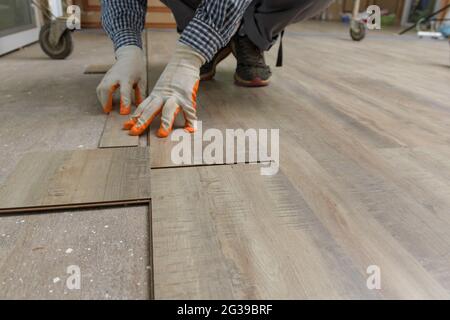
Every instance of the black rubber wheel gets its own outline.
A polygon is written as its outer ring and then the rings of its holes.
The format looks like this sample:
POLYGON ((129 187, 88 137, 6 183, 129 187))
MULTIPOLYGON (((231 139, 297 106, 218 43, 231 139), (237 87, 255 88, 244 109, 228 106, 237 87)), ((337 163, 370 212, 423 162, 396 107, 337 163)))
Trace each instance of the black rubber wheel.
POLYGON ((350 28, 350 32, 351 38, 355 41, 360 41, 364 39, 366 35, 366 28, 363 22, 357 22, 355 23, 356 29, 352 27, 350 28))
POLYGON ((72 37, 69 30, 66 30, 61 37, 57 45, 52 47, 49 40, 50 30, 51 24, 46 24, 41 28, 39 36, 39 42, 42 49, 50 58, 55 59, 64 59, 68 57, 72 53, 73 49, 73 44, 72 37))

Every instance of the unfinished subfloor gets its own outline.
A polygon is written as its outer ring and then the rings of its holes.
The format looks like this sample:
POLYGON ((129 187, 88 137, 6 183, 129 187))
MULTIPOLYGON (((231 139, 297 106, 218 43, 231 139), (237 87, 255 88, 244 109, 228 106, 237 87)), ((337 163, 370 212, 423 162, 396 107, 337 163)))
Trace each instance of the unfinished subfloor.
MULTIPOLYGON (((349 41, 348 30, 336 24, 306 23, 289 27, 284 40, 284 67, 275 69, 270 87, 259 89, 239 88, 233 85, 234 60, 230 57, 219 68, 215 81, 201 84, 199 117, 207 128, 280 128, 280 173, 272 177, 261 177, 257 165, 243 164, 228 166, 169 168, 171 141, 156 139, 151 131, 149 140, 152 154, 152 213, 145 207, 135 207, 1 216, 0 221, 0 298, 109 299, 184 298, 371 298, 450 298, 450 75, 448 42, 420 40, 412 35, 398 37, 389 32, 372 33, 361 43, 349 41), (66 288, 67 268, 72 265, 80 266, 82 279, 80 291, 66 288), (381 290, 369 290, 366 285, 368 266, 379 266, 381 273, 381 290)), ((75 51, 67 61, 51 61, 34 45, 0 58, 1 73, 0 184, 4 182, 25 153, 36 151, 94 149, 98 147, 106 119, 97 101, 95 89, 103 75, 83 75, 86 65, 113 63, 112 45, 104 34, 94 31, 75 33, 75 51)), ((151 31, 149 35, 150 51, 150 81, 156 80, 169 57, 177 36, 174 31, 151 31)), ((268 54, 269 64, 274 65, 276 49, 268 54)), ((139 145, 148 144, 144 136, 139 145)))

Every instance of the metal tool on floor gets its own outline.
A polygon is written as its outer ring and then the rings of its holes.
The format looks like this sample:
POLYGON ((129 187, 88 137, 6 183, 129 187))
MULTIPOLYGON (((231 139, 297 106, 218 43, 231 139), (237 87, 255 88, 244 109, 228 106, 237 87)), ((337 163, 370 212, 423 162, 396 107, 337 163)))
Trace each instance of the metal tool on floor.
MULTIPOLYGON (((71 34, 76 28, 68 29, 67 22, 69 17, 65 16, 57 17, 51 12, 48 1, 40 1, 32 0, 33 5, 39 10, 40 10, 44 18, 45 22, 44 26, 41 29, 39 36, 39 42, 42 49, 51 59, 65 59, 73 52, 73 42, 71 34)), ((62 0, 64 4, 64 7, 68 7, 66 1, 62 0)))

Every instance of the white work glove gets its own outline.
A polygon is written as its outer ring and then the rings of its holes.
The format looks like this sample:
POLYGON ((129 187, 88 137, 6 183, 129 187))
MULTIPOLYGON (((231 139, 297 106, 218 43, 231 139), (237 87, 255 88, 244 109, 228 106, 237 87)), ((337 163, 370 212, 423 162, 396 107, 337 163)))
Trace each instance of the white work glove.
POLYGON ((196 111, 196 105, 197 93, 200 79, 199 75, 201 66, 205 63, 205 58, 190 47, 179 42, 173 56, 163 72, 150 95, 143 103, 139 105, 136 111, 129 120, 124 125, 124 130, 130 130, 129 134, 134 136, 143 134, 157 116, 161 113, 161 124, 156 136, 163 138, 168 136, 172 130, 175 119, 181 110, 183 113, 185 130, 191 133, 195 131, 195 126, 197 118, 196 111))
POLYGON ((139 105, 143 100, 147 83, 146 65, 143 50, 137 46, 132 45, 119 48, 116 52, 116 62, 106 74, 97 88, 97 95, 105 113, 111 112, 113 108, 113 94, 120 86, 120 114, 127 115, 131 113, 131 106, 133 99, 132 92, 135 91, 134 97, 136 105, 139 105))

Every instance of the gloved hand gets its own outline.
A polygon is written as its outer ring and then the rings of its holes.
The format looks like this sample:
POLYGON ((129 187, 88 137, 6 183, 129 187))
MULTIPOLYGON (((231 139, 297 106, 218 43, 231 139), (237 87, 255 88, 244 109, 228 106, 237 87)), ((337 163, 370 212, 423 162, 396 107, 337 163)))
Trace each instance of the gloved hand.
POLYGON ((111 112, 113 107, 113 94, 120 86, 120 114, 127 115, 131 113, 132 95, 134 89, 135 93, 135 102, 137 106, 143 101, 143 97, 147 84, 146 65, 143 50, 135 45, 120 47, 116 52, 116 62, 106 74, 97 88, 97 95, 105 113, 111 112))
POLYGON ((173 129, 174 122, 179 112, 183 112, 185 123, 185 130, 191 133, 195 131, 195 124, 197 119, 196 110, 196 102, 199 83, 200 68, 205 62, 205 58, 193 49, 186 45, 178 43, 174 54, 158 81, 150 95, 137 109, 129 121, 124 124, 124 129, 129 131, 129 135, 141 135, 150 125, 157 115, 162 114, 160 127, 157 133, 157 137, 167 137, 173 129))

